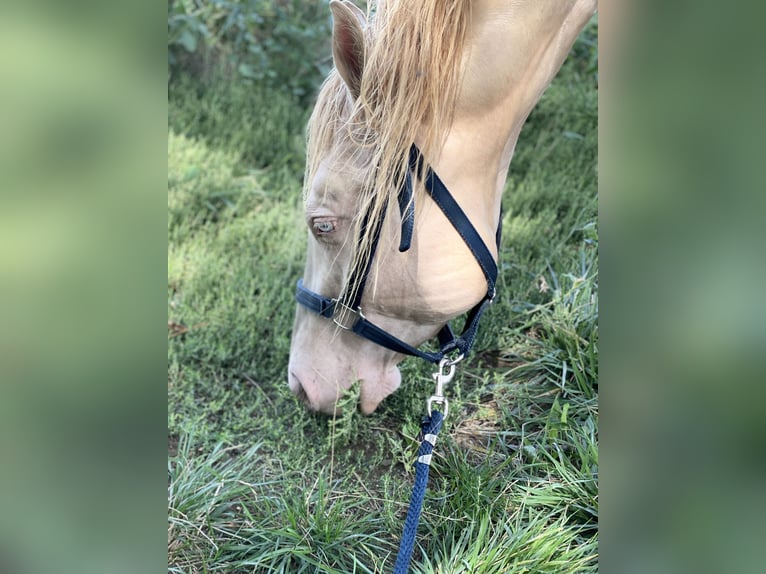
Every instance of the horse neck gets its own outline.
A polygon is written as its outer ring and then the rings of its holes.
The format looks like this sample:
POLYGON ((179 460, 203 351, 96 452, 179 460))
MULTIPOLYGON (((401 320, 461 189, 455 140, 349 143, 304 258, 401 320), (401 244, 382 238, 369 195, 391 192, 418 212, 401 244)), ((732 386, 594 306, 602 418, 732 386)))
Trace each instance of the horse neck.
POLYGON ((531 110, 560 67, 577 35, 596 9, 596 0, 506 0, 475 0, 471 7, 471 25, 463 55, 461 68, 462 82, 458 93, 453 121, 440 154, 433 162, 434 167, 463 207, 489 246, 496 227, 500 210, 500 202, 507 173, 521 128, 531 110))

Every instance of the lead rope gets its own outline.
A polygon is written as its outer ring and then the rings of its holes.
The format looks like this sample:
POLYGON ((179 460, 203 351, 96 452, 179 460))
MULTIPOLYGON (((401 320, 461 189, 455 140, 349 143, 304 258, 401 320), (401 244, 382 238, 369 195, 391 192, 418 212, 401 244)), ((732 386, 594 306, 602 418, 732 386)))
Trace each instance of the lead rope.
POLYGON ((394 574, 407 574, 414 546, 417 529, 427 486, 433 449, 443 422, 448 414, 449 406, 448 401, 444 395, 443 386, 453 379, 455 372, 456 364, 465 357, 461 355, 452 361, 447 356, 440 361, 438 371, 432 375, 436 381, 435 393, 427 401, 427 416, 422 419, 421 429, 423 438, 420 446, 415 464, 415 480, 398 553, 394 569, 394 574), (444 413, 432 408, 435 403, 442 406, 444 413))

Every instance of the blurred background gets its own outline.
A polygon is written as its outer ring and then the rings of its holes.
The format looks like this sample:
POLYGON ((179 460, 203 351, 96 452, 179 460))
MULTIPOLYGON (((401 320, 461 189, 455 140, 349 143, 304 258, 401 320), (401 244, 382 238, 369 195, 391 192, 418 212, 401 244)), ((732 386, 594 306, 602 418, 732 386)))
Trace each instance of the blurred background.
POLYGON ((766 534, 763 456, 766 434, 762 358, 766 345, 766 307, 762 295, 766 269, 763 253, 766 206, 762 169, 765 82, 755 4, 741 2, 723 5, 715 2, 649 3, 602 6, 600 78, 600 207, 602 286, 601 484, 601 563, 605 572, 757 572, 763 568, 759 542, 766 534))
MULTIPOLYGON (((250 87, 257 86, 287 92, 307 104, 313 97, 319 84, 332 66, 330 47, 331 20, 328 1, 276 0, 223 0, 209 1, 168 0, 168 64, 171 88, 181 76, 192 77, 200 85, 209 86, 217 81, 232 80, 250 87)), ((361 1, 357 5, 365 7, 367 2, 361 1)))

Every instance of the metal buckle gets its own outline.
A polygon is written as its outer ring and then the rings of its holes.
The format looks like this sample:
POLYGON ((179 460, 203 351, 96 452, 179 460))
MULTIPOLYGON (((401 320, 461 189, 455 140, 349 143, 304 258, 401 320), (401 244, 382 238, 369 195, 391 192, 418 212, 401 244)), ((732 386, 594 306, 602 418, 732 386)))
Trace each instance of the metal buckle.
POLYGON ((334 306, 332 320, 339 328, 346 330, 352 330, 359 320, 365 318, 360 308, 354 309, 338 300, 334 300, 334 306))

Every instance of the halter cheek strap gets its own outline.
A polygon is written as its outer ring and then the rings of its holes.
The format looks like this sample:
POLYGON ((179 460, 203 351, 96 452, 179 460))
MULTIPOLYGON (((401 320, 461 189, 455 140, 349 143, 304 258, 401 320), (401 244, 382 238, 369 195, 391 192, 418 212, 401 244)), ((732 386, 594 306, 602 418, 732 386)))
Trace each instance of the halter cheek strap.
MULTIPOLYGON (((439 352, 422 351, 399 339, 366 319, 360 308, 360 303, 382 229, 382 218, 374 223, 372 249, 365 266, 353 269, 343 295, 335 299, 313 292, 304 286, 302 278, 298 280, 296 291, 296 301, 314 313, 334 321, 340 328, 348 330, 372 342, 398 353, 418 357, 436 364, 448 354, 456 351, 461 355, 467 355, 473 345, 481 316, 496 294, 495 286, 498 272, 496 263, 477 231, 436 173, 429 169, 424 182, 426 191, 442 211, 464 241, 476 259, 487 281, 487 291, 482 300, 469 311, 461 335, 455 335, 448 322, 438 333, 439 352)), ((421 177, 423 169, 423 160, 419 149, 413 144, 410 149, 408 170, 398 196, 398 202, 402 219, 402 229, 399 251, 406 251, 410 247, 414 225, 414 205, 412 199, 412 172, 421 177)), ((362 234, 370 224, 368 211, 362 222, 362 234)), ((501 226, 499 222, 495 238, 499 249, 501 226)))

